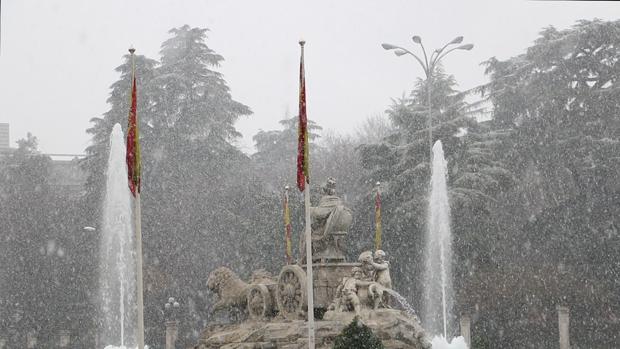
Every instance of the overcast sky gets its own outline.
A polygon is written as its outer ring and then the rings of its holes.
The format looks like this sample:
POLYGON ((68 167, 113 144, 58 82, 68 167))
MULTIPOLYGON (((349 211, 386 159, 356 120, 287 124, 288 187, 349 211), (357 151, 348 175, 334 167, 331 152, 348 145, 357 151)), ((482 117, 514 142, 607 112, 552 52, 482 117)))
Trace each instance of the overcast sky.
POLYGON ((612 20, 620 18, 620 2, 453 1, 293 1, 131 0, 82 1, 76 0, 4 0, 2 5, 2 38, 0 58, 0 122, 10 122, 11 144, 30 132, 39 138, 41 151, 48 153, 83 153, 90 140, 85 131, 90 126, 89 119, 105 112, 110 85, 120 77, 114 71, 132 43, 139 53, 157 59, 161 43, 169 37, 168 30, 186 24, 210 29, 207 45, 226 58, 220 70, 231 88, 233 98, 251 107, 254 114, 239 121, 237 127, 245 136, 238 142, 245 152, 253 152, 252 136, 260 129, 277 129, 286 112, 296 115, 298 90, 299 38, 306 39, 306 71, 309 117, 325 128, 344 133, 353 132, 358 124, 369 116, 384 112, 393 97, 398 97, 410 90, 416 77, 422 76, 422 71, 409 56, 397 57, 381 48, 382 41, 412 47, 411 35, 420 35, 427 47, 434 49, 458 35, 466 36, 464 42, 476 44, 472 51, 456 51, 444 60, 446 70, 455 76, 462 90, 486 82, 480 63, 493 55, 503 59, 520 53, 531 44, 542 27, 553 25, 564 30, 578 19, 598 18, 612 20))

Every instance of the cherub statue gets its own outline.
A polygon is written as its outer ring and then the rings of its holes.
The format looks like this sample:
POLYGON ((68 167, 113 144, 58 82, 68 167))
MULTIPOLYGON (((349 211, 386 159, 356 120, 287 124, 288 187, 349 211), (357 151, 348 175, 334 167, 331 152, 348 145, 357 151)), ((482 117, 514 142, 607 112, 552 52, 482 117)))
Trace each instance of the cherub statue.
MULTIPOLYGON (((389 270, 389 262, 385 260, 386 254, 383 250, 377 250, 374 254, 374 261, 370 262, 374 269, 374 277, 376 282, 386 289, 392 289, 392 285, 389 270)), ((380 297, 384 307, 389 307, 389 295, 387 292, 383 292, 383 296, 380 297)), ((375 308, 379 305, 377 304, 375 308)))
POLYGON ((392 287, 391 279, 389 271, 389 261, 385 260, 386 254, 383 250, 377 250, 374 254, 374 261, 369 262, 373 266, 375 273, 375 281, 387 289, 391 289, 392 287))
POLYGON ((371 251, 364 251, 358 256, 358 261, 361 265, 362 272, 363 276, 363 280, 368 281, 375 281, 375 269, 373 265, 373 255, 371 251))
POLYGON ((341 282, 336 291, 336 296, 335 303, 330 306, 330 310, 343 311, 347 311, 352 308, 359 317, 361 308, 361 303, 358 294, 358 288, 366 286, 370 286, 371 282, 360 280, 363 276, 362 269, 358 267, 354 267, 352 270, 351 277, 344 277, 341 282))

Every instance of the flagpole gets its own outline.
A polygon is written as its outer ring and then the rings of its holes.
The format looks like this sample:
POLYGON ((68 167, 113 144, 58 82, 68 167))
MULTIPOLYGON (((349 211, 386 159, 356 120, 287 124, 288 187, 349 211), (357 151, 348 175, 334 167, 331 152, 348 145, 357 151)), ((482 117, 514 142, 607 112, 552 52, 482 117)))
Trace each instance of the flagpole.
MULTIPOLYGON (((311 215, 309 168, 309 148, 307 130, 307 124, 305 86, 304 53, 305 40, 299 41, 301 49, 300 76, 300 109, 299 113, 300 121, 300 130, 303 130, 303 141, 304 145, 299 154, 303 156, 303 160, 301 164, 303 169, 302 176, 303 182, 299 182, 300 169, 298 166, 298 186, 301 184, 300 189, 303 188, 304 194, 305 218, 305 231, 306 265, 307 294, 308 338, 308 349, 315 349, 315 334, 314 311, 312 250, 311 229, 311 215)), ((300 165, 298 157, 298 165, 300 165)))
POLYGON ((308 180, 304 191, 305 203, 305 220, 306 252, 307 278, 308 327, 308 337, 309 349, 315 349, 315 337, 314 314, 313 289, 313 274, 311 238, 311 226, 310 203, 310 184, 308 180))
POLYGON ((141 220, 141 210, 140 193, 137 191, 135 201, 135 221, 137 258, 136 262, 137 274, 137 314, 138 322, 137 326, 138 334, 138 348, 144 348, 144 319, 143 296, 143 290, 142 247, 141 220))
POLYGON ((380 186, 380 182, 376 182, 375 193, 375 250, 380 250, 382 246, 382 233, 381 200, 380 186))
POLYGON ((289 198, 289 186, 285 184, 284 191, 284 207, 285 239, 285 252, 287 266, 293 263, 292 246, 291 223, 290 219, 289 198))
MULTIPOLYGON (((144 349, 144 320, 143 297, 143 262, 142 245, 141 222, 141 212, 140 189, 139 187, 135 189, 134 210, 135 235, 136 243, 136 258, 137 300, 137 333, 138 349, 144 349)), ((132 46, 129 50, 131 55, 132 69, 132 84, 134 84, 135 78, 135 50, 132 46)), ((137 114, 136 115, 136 128, 138 123, 137 114)), ((136 138, 138 137, 138 133, 136 131, 136 138)), ((135 142, 139 142, 138 138, 135 142)))

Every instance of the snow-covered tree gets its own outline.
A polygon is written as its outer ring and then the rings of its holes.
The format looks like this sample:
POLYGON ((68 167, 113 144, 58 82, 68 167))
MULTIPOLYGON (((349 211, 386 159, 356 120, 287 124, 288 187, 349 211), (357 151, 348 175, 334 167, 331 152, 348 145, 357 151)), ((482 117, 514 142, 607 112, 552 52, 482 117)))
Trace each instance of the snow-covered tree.
POLYGON ((37 138, 28 133, 27 138, 19 140, 17 149, 0 157, 0 219, 2 223, 0 245, 1 278, 7 282, 0 283, 1 325, 4 330, 14 328, 8 333, 8 345, 12 347, 22 347, 25 334, 31 332, 39 336, 41 345, 52 345, 52 338, 49 334, 58 326, 72 330, 87 330, 91 320, 87 313, 90 308, 81 306, 89 297, 88 289, 80 287, 91 280, 93 273, 88 267, 88 253, 92 251, 89 244, 85 244, 79 233, 82 222, 77 198, 71 193, 55 188, 52 182, 52 160, 38 151, 37 138))
MULTIPOLYGON (((296 182, 296 168, 298 149, 298 116, 291 117, 287 117, 279 122, 284 127, 280 130, 260 130, 253 138, 257 152, 251 156, 256 168, 257 173, 269 187, 271 191, 281 192, 285 185, 289 185, 292 189, 296 182)), ((316 145, 322 127, 310 120, 308 122, 308 134, 310 143, 311 171, 316 167, 316 155, 320 150, 316 145)), ((311 172, 312 181, 315 178, 311 172)))
POLYGON ((620 121, 617 116, 620 111, 618 83, 620 72, 620 21, 582 20, 564 31, 549 27, 542 30, 539 37, 525 53, 503 61, 492 57, 486 63, 491 82, 481 88, 493 104, 493 118, 490 122, 495 127, 509 130, 509 137, 496 148, 504 155, 506 166, 516 179, 515 186, 500 195, 491 211, 498 229, 504 232, 502 239, 495 239, 487 245, 495 249, 494 253, 487 253, 488 266, 472 277, 467 293, 474 296, 482 317, 493 319, 476 325, 496 347, 526 347, 554 335, 557 327, 546 324, 545 319, 556 316, 555 307, 563 302, 571 307, 571 320, 581 324, 571 329, 571 341, 579 346, 615 347, 619 345, 617 338, 618 326, 617 315, 620 310, 609 297, 618 286, 617 281, 620 272, 618 258, 618 202, 620 165, 618 161, 620 121), (533 333, 531 340, 512 333, 533 333), (500 331, 512 335, 497 336, 500 331))

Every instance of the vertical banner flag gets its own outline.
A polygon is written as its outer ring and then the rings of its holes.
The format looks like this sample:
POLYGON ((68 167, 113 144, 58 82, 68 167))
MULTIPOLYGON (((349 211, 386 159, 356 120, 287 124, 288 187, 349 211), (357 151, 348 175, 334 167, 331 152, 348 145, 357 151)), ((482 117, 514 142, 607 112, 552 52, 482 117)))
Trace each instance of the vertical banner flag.
POLYGON ((283 204, 284 212, 285 237, 285 248, 286 260, 287 264, 292 264, 293 260, 292 251, 292 229, 290 217, 289 202, 289 185, 285 186, 284 200, 283 204))
POLYGON ((380 182, 377 182, 376 186, 375 201, 375 250, 380 250, 382 243, 382 236, 381 213, 381 201, 380 186, 380 182))
POLYGON ((126 160, 128 172, 128 182, 130 191, 134 197, 140 192, 141 178, 140 150, 137 115, 137 86, 134 68, 132 66, 132 79, 131 100, 131 104, 129 112, 129 117, 127 133, 126 152, 126 160))
POLYGON ((309 183, 309 161, 307 120, 306 109, 305 77, 304 64, 304 46, 305 42, 301 41, 300 80, 299 105, 298 140, 297 174, 297 185, 300 191, 304 191, 305 187, 305 183, 309 183))

